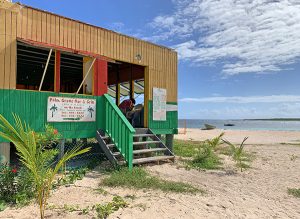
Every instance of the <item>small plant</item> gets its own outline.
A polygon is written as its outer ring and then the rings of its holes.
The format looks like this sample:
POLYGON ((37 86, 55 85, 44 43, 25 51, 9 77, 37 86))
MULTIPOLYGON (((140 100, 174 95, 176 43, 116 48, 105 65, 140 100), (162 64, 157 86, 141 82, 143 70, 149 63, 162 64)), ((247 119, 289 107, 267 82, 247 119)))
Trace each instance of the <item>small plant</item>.
POLYGON ((242 142, 239 146, 235 146, 235 145, 226 140, 223 140, 223 142, 230 146, 232 152, 232 156, 234 160, 237 164, 238 168, 239 167, 242 173, 243 169, 248 168, 249 166, 246 162, 250 161, 249 160, 246 153, 244 151, 244 144, 248 137, 245 137, 242 142))
POLYGON ((297 198, 300 198, 300 189, 290 188, 288 188, 288 194, 291 195, 292 195, 297 198))
POLYGON ((188 165, 193 168, 200 169, 218 169, 221 164, 221 163, 220 159, 214 151, 214 146, 216 146, 208 143, 209 142, 205 142, 200 145, 196 154, 191 161, 187 161, 188 165))
POLYGON ((214 150, 216 150, 219 146, 221 144, 222 138, 223 137, 225 133, 223 131, 220 135, 214 138, 206 140, 207 144, 214 150))
POLYGON ((100 185, 112 187, 117 187, 117 186, 130 188, 145 189, 158 189, 166 192, 187 193, 191 193, 202 192, 202 191, 188 184, 180 182, 175 182, 163 180, 159 179, 158 177, 152 176, 148 173, 142 168, 135 167, 131 172, 126 168, 122 168, 113 172, 110 176, 104 179, 100 185))
POLYGON ((79 169, 74 169, 69 171, 66 175, 62 177, 57 179, 53 186, 55 188, 62 185, 68 186, 67 185, 73 184, 78 180, 82 180, 86 173, 88 169, 86 168, 77 168, 79 169))
POLYGON ((103 205, 99 204, 94 205, 92 208, 93 210, 94 208, 97 213, 97 217, 100 219, 106 219, 109 215, 118 210, 121 208, 124 208, 128 206, 128 205, 123 198, 119 196, 115 196, 112 201, 108 203, 103 205))
MULTIPOLYGON (((0 136, 10 142, 14 143, 21 162, 28 170, 32 176, 34 186, 36 193, 36 200, 40 209, 40 218, 44 219, 44 214, 47 203, 55 176, 67 161, 78 155, 88 152, 90 148, 81 149, 80 145, 75 146, 74 148, 64 154, 64 155, 54 166, 53 160, 58 151, 51 147, 54 141, 56 141, 61 137, 56 129, 53 129, 51 134, 35 133, 26 123, 22 123, 21 119, 13 113, 13 115, 15 122, 15 126, 11 125, 0 113, 0 136)), ((48 127, 48 131, 52 129, 48 127)))
POLYGON ((7 206, 6 205, 5 201, 4 200, 0 200, 0 212, 5 210, 7 206))

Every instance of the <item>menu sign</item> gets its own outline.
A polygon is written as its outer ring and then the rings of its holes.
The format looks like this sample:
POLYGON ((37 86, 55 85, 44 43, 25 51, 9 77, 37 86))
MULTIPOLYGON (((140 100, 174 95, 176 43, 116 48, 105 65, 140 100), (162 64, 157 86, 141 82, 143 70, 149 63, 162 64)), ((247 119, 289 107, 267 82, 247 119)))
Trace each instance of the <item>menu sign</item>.
POLYGON ((96 100, 94 99, 71 98, 61 97, 48 97, 47 114, 47 121, 50 122, 89 122, 96 121, 96 100))
POLYGON ((166 89, 158 88, 153 88, 153 120, 158 121, 166 121, 166 101, 167 93, 166 89))

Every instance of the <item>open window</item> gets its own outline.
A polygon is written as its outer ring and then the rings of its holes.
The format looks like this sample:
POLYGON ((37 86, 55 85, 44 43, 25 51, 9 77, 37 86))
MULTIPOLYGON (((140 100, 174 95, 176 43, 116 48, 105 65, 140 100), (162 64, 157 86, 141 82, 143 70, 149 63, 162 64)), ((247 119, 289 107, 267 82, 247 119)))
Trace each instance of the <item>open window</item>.
MULTIPOLYGON (((17 42, 17 82, 16 89, 38 90, 41 82, 44 70, 46 66, 50 51, 50 49, 37 47, 26 44, 21 42, 17 42)), ((50 55, 50 57, 43 84, 40 90, 47 91, 54 91, 54 76, 55 58, 55 54, 53 51, 50 55)))
POLYGON ((134 98, 136 102, 135 106, 135 110, 139 111, 134 118, 131 118, 132 125, 135 127, 144 127, 144 81, 145 67, 128 63, 117 61, 119 62, 113 63, 108 63, 108 93, 113 99, 118 106, 121 102, 130 98, 134 98))

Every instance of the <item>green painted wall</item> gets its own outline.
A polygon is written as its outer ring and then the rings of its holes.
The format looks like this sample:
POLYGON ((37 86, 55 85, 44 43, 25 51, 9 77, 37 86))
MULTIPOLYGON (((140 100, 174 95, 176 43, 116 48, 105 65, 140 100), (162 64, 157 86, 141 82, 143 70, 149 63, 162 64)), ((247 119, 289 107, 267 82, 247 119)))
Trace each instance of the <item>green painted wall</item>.
MULTIPOLYGON (((149 127, 154 133, 159 134, 177 134, 178 132, 178 112, 176 111, 167 111, 167 120, 165 121, 153 121, 153 102, 151 99, 149 102, 149 116, 148 114, 149 127)), ((172 104, 177 105, 177 103, 169 102, 166 103, 168 104, 172 104)))
MULTIPOLYGON (((96 122, 54 122, 48 123, 56 128, 62 133, 64 138, 86 138, 95 137, 95 131, 100 128, 105 128, 104 97, 68 94, 59 94, 52 92, 43 92, 20 90, 6 90, 0 89, 0 114, 4 115, 10 122, 13 122, 12 112, 20 116, 22 120, 26 121, 30 126, 30 127, 36 131, 41 131, 47 122, 47 99, 49 96, 70 97, 96 99, 97 103, 96 122)), ((0 142, 4 142, 4 140, 0 138, 0 142)))

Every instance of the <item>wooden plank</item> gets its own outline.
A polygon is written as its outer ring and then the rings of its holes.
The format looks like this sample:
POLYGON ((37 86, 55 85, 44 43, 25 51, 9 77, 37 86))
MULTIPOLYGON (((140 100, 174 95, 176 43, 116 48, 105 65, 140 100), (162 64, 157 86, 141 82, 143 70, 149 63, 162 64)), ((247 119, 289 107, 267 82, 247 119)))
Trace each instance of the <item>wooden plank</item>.
POLYGON ((86 30, 86 34, 85 38, 86 36, 85 42, 86 40, 86 50, 84 51, 89 51, 90 53, 91 49, 91 27, 89 25, 85 25, 86 30))
POLYGON ((37 21, 36 36, 36 40, 39 42, 41 42, 42 38, 42 13, 39 11, 37 11, 37 18, 36 16, 37 21))
POLYGON ((46 41, 44 42, 49 43, 51 42, 51 16, 50 14, 46 14, 46 41))
POLYGON ((68 33, 67 24, 68 26, 67 22, 68 23, 67 19, 63 19, 63 21, 61 25, 62 25, 63 31, 63 46, 66 47, 68 46, 68 33))
POLYGON ((84 50, 84 26, 81 22, 80 24, 80 36, 79 41, 80 39, 80 45, 79 43, 80 47, 79 45, 80 50, 84 50))
POLYGON ((50 17, 50 32, 51 30, 50 37, 50 43, 52 44, 56 44, 56 32, 55 34, 56 29, 55 25, 56 25, 55 21, 55 17, 56 16, 52 15, 50 17))
POLYGON ((28 10, 27 19, 28 17, 27 22, 27 39, 32 39, 32 24, 33 26, 32 19, 32 13, 33 13, 32 9, 29 9, 28 7, 28 10))
POLYGON ((71 47, 72 49, 76 49, 76 33, 77 35, 76 30, 76 26, 74 21, 71 21, 71 47))
POLYGON ((21 8, 20 11, 17 15, 17 35, 18 37, 22 37, 22 19, 23 15, 22 17, 23 10, 21 8))
POLYGON ((42 28, 41 37, 41 41, 43 42, 47 42, 47 30, 48 32, 47 23, 47 14, 43 13, 41 15, 42 21, 41 30, 42 28))
POLYGON ((12 27, 11 36, 11 66, 10 83, 10 89, 16 89, 16 71, 17 53, 17 43, 16 39, 17 23, 17 15, 16 13, 12 13, 11 22, 11 29, 12 27))
POLYGON ((10 83, 11 65, 11 50, 10 52, 11 46, 11 40, 12 42, 11 36, 12 32, 11 27, 11 12, 9 11, 5 11, 5 35, 6 33, 5 40, 5 61, 4 65, 5 65, 4 83, 4 87, 5 89, 9 89, 10 83))
POLYGON ((67 43, 68 41, 67 46, 68 48, 72 48, 72 29, 71 24, 72 26, 71 22, 73 22, 71 20, 67 20, 67 26, 68 38, 67 43))
POLYGON ((28 19, 27 14, 28 10, 27 8, 23 8, 22 11, 22 29, 21 27, 22 33, 22 38, 27 39, 27 30, 28 32, 27 25, 27 21, 28 19))
POLYGON ((80 48, 80 24, 76 22, 74 22, 75 24, 75 34, 76 32, 75 37, 75 49, 79 50, 80 48))
POLYGON ((1 9, 0 10, 0 89, 4 88, 4 84, 5 66, 5 24, 5 10, 1 9))
POLYGON ((32 31, 31 40, 36 41, 37 41, 37 27, 38 23, 37 16, 37 12, 36 10, 32 10, 32 31))
POLYGON ((60 41, 61 43, 60 38, 60 18, 57 16, 55 16, 55 39, 56 45, 60 45, 60 41))
POLYGON ((59 17, 59 45, 62 46, 64 45, 64 18, 59 17))
POLYGON ((101 31, 98 27, 96 30, 97 36, 97 54, 101 54, 101 31))

